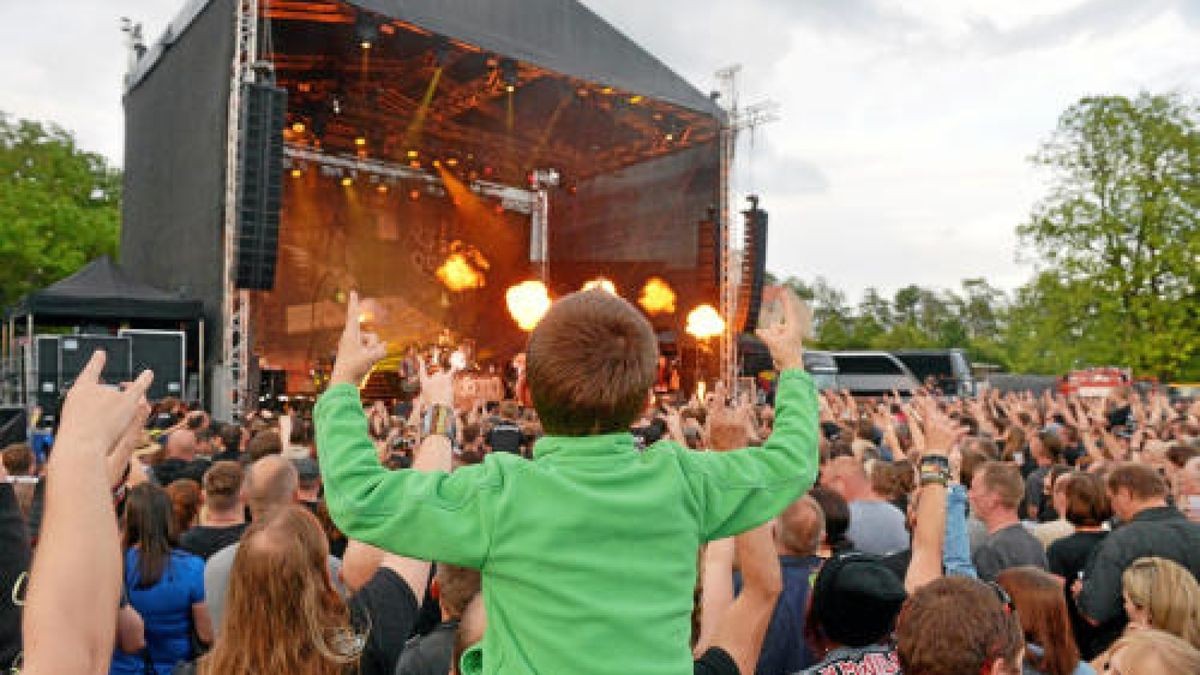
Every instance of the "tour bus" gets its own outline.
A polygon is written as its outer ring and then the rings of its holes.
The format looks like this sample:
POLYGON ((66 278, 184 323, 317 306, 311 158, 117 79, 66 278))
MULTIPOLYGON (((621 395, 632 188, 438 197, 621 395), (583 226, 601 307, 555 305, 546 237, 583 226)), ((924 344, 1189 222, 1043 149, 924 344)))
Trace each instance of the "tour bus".
POLYGON ((972 372, 969 360, 963 349, 957 348, 948 349, 914 349, 898 350, 890 352, 908 368, 920 383, 927 385, 945 396, 960 397, 970 397, 977 394, 976 382, 972 372))
POLYGON ((909 369, 896 356, 884 351, 837 351, 830 353, 837 366, 837 381, 838 389, 844 389, 857 396, 881 396, 895 391, 902 396, 910 396, 920 387, 920 383, 909 369))

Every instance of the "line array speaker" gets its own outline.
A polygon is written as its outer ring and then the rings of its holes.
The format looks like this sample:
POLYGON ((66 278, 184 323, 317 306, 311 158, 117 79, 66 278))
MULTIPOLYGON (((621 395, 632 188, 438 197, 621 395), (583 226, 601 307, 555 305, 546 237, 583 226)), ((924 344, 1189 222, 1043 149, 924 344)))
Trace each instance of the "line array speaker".
POLYGON ((241 159, 237 205, 237 220, 236 285, 239 289, 270 290, 274 287, 278 250, 278 236, 282 193, 283 137, 287 98, 286 90, 267 83, 251 83, 244 86, 242 93, 242 127, 239 150, 241 159))

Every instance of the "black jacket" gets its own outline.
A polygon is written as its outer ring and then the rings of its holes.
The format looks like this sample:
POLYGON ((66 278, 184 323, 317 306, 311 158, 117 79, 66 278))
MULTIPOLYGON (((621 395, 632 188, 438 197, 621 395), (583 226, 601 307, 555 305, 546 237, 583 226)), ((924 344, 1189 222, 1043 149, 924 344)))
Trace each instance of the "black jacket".
POLYGON ((1130 522, 1114 531, 1099 545, 1084 574, 1083 588, 1078 598, 1078 605, 1083 614, 1100 623, 1128 619, 1124 615, 1121 582, 1121 574, 1138 558, 1154 556, 1165 558, 1179 563, 1200 579, 1200 524, 1191 523, 1178 509, 1167 506, 1146 509, 1137 514, 1130 522))

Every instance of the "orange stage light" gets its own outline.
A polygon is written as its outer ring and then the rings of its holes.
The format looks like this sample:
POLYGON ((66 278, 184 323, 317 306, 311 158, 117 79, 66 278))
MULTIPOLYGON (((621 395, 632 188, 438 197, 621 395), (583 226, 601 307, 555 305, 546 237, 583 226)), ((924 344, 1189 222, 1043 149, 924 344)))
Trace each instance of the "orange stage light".
POLYGON ((715 308, 707 304, 702 304, 690 312, 687 318, 686 332, 699 339, 706 339, 720 335, 725 331, 725 322, 715 308))
POLYGON ((511 316, 521 329, 528 332, 533 330, 550 307, 551 301, 546 286, 540 281, 530 280, 510 287, 505 293, 506 303, 511 316))
POLYGON ((486 260, 476 249, 466 247, 459 251, 452 252, 441 266, 437 269, 435 274, 449 290, 456 292, 479 288, 486 286, 486 280, 483 273, 489 266, 486 260))
POLYGON ((648 314, 655 314, 674 313, 676 309, 676 294, 666 281, 657 277, 650 277, 643 288, 638 302, 648 314))

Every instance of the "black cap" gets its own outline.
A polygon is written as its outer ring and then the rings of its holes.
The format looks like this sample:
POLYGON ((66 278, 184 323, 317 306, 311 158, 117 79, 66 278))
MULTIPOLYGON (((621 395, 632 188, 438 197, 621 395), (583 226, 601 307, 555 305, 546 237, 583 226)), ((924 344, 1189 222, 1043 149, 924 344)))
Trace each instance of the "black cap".
POLYGON ((879 557, 860 553, 849 553, 831 559, 825 563, 818 575, 813 588, 812 613, 824 635, 834 643, 850 647, 861 647, 882 642, 893 629, 895 620, 907 596, 903 584, 891 570, 884 565, 879 557))

